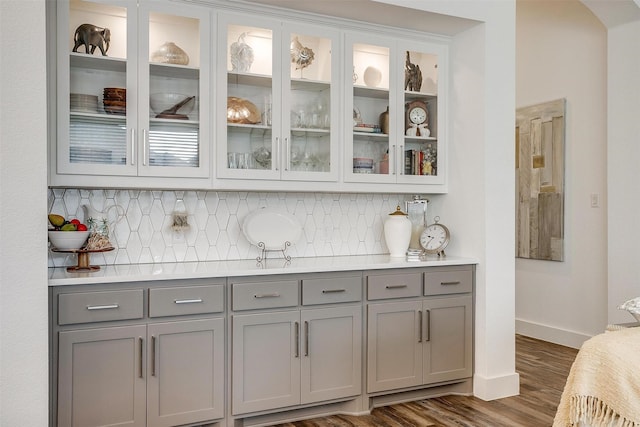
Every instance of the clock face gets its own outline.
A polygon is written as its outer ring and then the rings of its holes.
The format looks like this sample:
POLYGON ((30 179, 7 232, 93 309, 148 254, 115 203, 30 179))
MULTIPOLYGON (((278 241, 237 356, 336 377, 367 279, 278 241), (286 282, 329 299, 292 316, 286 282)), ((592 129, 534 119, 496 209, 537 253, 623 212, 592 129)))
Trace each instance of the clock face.
POLYGON ((436 253, 442 251, 447 245, 449 241, 449 233, 446 227, 436 223, 427 226, 420 236, 420 245, 429 253, 436 253))
POLYGON ((427 111, 420 107, 415 107, 409 111, 409 118, 411 122, 417 124, 421 124, 425 122, 427 118, 427 111))

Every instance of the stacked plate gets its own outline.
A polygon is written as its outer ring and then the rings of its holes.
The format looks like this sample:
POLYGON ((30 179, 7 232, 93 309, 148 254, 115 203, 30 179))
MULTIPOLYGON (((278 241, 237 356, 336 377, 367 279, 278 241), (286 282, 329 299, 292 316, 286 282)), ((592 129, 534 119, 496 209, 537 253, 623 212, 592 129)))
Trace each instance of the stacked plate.
POLYGON ((86 94, 70 93, 70 107, 71 111, 93 113, 97 113, 98 107, 98 96, 86 94))
POLYGON ((109 114, 113 114, 126 115, 126 88, 104 88, 103 93, 103 103, 105 112, 109 114))
POLYGON ((369 158, 353 158, 353 173, 363 173, 368 174, 373 173, 373 159, 369 158))

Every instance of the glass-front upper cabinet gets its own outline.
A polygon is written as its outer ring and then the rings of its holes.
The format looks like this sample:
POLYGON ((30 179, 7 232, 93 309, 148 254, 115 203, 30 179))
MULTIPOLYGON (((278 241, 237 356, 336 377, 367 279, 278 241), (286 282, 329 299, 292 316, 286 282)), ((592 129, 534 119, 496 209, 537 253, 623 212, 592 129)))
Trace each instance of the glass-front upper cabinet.
POLYGON ((210 55, 206 44, 210 34, 210 11, 196 7, 178 7, 170 2, 158 1, 137 3, 133 1, 101 1, 71 0, 58 2, 57 133, 56 173, 76 175, 182 177, 208 177, 209 163, 209 136, 205 118, 208 114, 210 55))
MULTIPOLYGON (((345 181, 367 183, 445 184, 444 113, 443 99, 438 97, 439 92, 445 93, 445 79, 438 77, 442 72, 442 64, 446 69, 446 45, 416 44, 395 39, 391 41, 350 33, 347 37, 347 47, 351 50, 347 55, 345 72, 352 76, 346 104, 348 111, 353 110, 353 124, 345 127, 345 181)), ((345 112, 345 121, 352 117, 345 112)))
POLYGON ((218 51, 227 53, 219 56, 218 72, 228 77, 221 80, 218 92, 227 94, 219 99, 218 126, 217 174, 218 178, 318 181, 336 181, 338 173, 338 152, 336 145, 338 130, 338 86, 335 82, 339 73, 339 46, 337 34, 322 28, 234 15, 221 15, 219 22, 219 40, 218 51))

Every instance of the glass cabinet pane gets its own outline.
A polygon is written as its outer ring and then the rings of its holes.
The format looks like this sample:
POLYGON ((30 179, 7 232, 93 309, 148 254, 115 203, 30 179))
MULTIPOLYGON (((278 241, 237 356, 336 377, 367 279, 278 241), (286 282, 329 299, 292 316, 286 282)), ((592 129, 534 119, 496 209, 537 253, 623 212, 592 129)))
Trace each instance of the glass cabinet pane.
POLYGON ((127 133, 127 18, 127 8, 77 0, 73 0, 68 3, 69 9, 67 39, 64 49, 69 52, 69 67, 67 105, 60 111, 69 111, 68 132, 68 156, 63 163, 78 165, 125 165, 127 161, 128 146, 127 133))
POLYGON ((405 62, 404 67, 404 100, 405 110, 404 133, 405 162, 404 175, 438 176, 437 112, 437 71, 438 59, 437 55, 407 49, 404 53, 405 62))
POLYGON ((326 172, 330 171, 331 147, 331 100, 332 41, 328 38, 292 33, 289 40, 290 74, 289 96, 287 97, 290 103, 290 130, 287 147, 287 171, 320 172, 326 172))
POLYGON ((275 155, 272 138, 273 118, 272 102, 273 96, 272 64, 273 56, 273 34, 272 29, 230 24, 227 29, 227 169, 276 170, 277 164, 273 159, 275 155))
POLYGON ((156 12, 149 12, 149 72, 148 103, 141 103, 139 112, 148 111, 149 122, 148 145, 148 166, 199 168, 200 164, 200 114, 199 110, 200 100, 200 38, 201 24, 200 19, 156 12))
POLYGON ((359 43, 354 43, 353 48, 353 138, 353 174, 373 174, 388 175, 390 170, 389 160, 390 136, 389 119, 390 107, 390 49, 386 47, 359 43))

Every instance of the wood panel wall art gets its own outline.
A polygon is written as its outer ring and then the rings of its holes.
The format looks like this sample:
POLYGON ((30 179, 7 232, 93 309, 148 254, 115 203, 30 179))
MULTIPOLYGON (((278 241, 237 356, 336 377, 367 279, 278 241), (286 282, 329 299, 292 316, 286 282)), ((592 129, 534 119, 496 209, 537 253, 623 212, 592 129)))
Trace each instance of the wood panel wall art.
POLYGON ((541 104, 519 108, 516 113, 515 151, 516 179, 516 257, 542 260, 563 261, 564 249, 564 163, 565 129, 565 98, 541 104))

